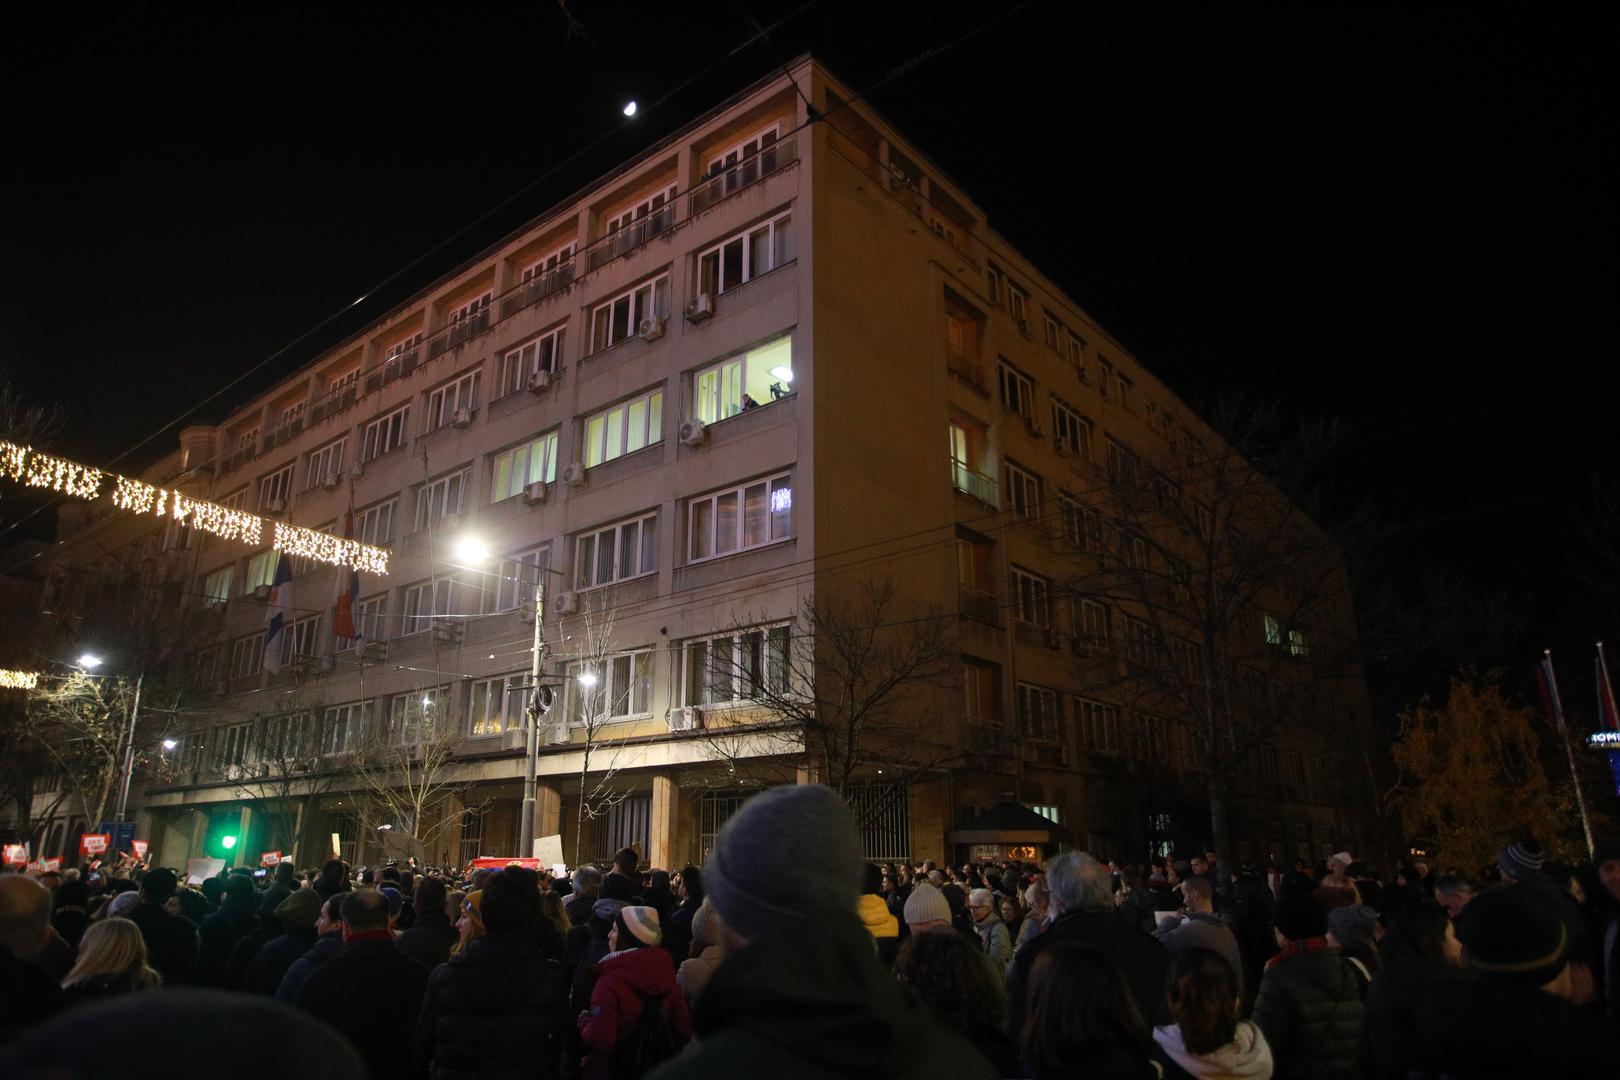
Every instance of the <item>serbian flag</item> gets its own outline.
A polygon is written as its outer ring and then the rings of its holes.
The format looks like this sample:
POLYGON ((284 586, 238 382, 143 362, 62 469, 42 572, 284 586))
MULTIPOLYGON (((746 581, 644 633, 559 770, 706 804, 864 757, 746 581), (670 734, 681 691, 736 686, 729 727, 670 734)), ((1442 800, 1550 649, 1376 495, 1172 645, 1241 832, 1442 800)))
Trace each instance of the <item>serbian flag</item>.
MULTIPOLYGON (((361 634, 354 622, 353 612, 360 590, 360 584, 357 570, 351 567, 347 585, 337 600, 333 628, 334 636, 341 639, 352 640, 360 638, 361 634)), ((354 517, 352 507, 345 514, 344 539, 354 540, 354 517)))
POLYGON ((1556 681, 1549 650, 1537 668, 1538 687, 1547 718, 1549 727, 1556 732, 1562 734, 1565 727, 1556 681))
POLYGON ((1599 642, 1597 660, 1597 689, 1599 730, 1620 731, 1620 713, 1617 709, 1602 644, 1599 642))
POLYGON ((293 609, 292 564, 287 553, 283 550, 279 555, 276 571, 273 578, 268 606, 270 613, 266 635, 263 665, 264 670, 273 674, 279 673, 281 666, 281 655, 287 632, 286 626, 288 613, 293 609))

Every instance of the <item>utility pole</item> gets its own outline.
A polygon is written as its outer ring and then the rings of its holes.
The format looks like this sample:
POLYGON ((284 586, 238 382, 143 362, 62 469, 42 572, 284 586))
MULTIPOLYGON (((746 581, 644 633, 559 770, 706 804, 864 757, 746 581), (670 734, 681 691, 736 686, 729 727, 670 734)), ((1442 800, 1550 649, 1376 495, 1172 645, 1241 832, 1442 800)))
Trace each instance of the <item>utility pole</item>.
POLYGON ((536 793, 536 778, 539 745, 538 734, 540 716, 541 674, 544 651, 543 629, 546 567, 538 565, 534 605, 534 630, 531 654, 531 687, 526 711, 527 727, 527 747, 520 826, 519 858, 531 858, 534 854, 534 828, 536 793))
POLYGON ((144 667, 138 677, 132 708, 129 714, 126 736, 126 743, 120 792, 118 800, 115 821, 121 822, 125 820, 134 764, 135 733, 139 712, 144 679, 144 667))

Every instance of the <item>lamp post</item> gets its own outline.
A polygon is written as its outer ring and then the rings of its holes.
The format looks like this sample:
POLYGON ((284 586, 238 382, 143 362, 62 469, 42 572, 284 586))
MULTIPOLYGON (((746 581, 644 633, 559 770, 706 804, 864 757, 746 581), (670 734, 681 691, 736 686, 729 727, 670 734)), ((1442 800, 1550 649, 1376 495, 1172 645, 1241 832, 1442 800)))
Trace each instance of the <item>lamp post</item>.
MULTIPOLYGON (((137 680, 133 703, 129 713, 124 742, 124 749, 121 780, 114 821, 121 822, 126 819, 129 793, 132 781, 134 762, 135 735, 139 714, 144 681, 144 666, 137 680)), ((77 665, 87 671, 101 666, 104 661, 93 653, 85 652, 78 657, 77 665)))

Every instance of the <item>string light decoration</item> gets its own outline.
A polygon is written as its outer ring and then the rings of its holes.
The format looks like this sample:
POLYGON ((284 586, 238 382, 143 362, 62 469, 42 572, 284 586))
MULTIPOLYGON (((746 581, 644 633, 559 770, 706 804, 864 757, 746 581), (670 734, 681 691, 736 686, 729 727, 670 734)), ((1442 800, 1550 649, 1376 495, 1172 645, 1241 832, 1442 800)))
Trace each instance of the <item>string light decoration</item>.
MULTIPOLYGON (((161 516, 226 540, 258 546, 263 543, 264 519, 247 511, 222 506, 117 474, 109 497, 116 508, 135 514, 161 516)), ((98 497, 107 473, 6 441, 0 441, 0 473, 28 486, 57 490, 89 501, 98 497)), ((388 551, 295 525, 275 522, 274 547, 300 557, 380 575, 387 574, 388 551)))
POLYGON ((0 441, 0 472, 27 486, 39 488, 48 488, 91 501, 98 496, 103 478, 101 470, 85 466, 6 441, 0 441))
POLYGON ((386 575, 387 553, 377 548, 362 544, 357 541, 302 527, 276 522, 274 528, 273 548, 278 551, 284 551, 293 556, 312 559, 334 565, 348 565, 359 571, 386 575))
POLYGON ((36 687, 39 676, 38 672, 27 672, 4 669, 0 669, 0 688, 5 688, 31 690, 36 687))

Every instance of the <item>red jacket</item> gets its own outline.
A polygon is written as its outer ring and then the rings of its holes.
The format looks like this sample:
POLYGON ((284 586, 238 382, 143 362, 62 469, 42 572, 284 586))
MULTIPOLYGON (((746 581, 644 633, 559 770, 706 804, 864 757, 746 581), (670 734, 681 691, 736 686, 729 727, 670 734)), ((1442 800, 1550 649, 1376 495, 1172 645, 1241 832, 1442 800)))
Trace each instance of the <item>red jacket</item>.
POLYGON ((663 995, 663 1006, 679 1043, 690 1039, 692 1030, 687 1004, 676 982, 674 963, 668 952, 661 947, 644 947, 611 954, 595 966, 598 978, 591 996, 590 1010, 580 1016, 579 1030, 586 1053, 583 1066, 585 1080, 598 1080, 608 1075, 608 1067, 615 1045, 634 1030, 646 1001, 657 995, 663 995))

